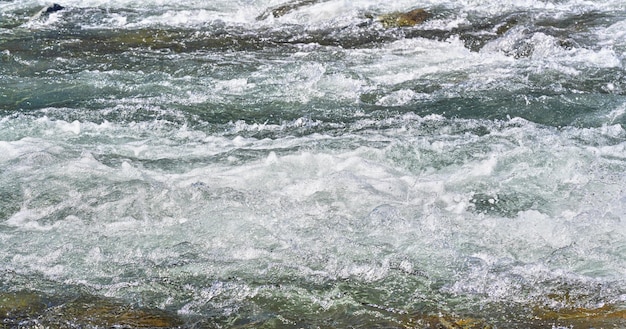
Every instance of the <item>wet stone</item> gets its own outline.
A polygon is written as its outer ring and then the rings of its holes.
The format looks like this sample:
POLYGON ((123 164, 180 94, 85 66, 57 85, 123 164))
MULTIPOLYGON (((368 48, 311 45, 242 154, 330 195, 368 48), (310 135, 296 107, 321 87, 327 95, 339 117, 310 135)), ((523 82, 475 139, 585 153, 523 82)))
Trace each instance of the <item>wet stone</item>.
POLYGON ((420 8, 421 9, 416 9, 406 12, 399 12, 382 15, 377 18, 385 28, 402 27, 408 27, 417 25, 422 23, 431 17, 431 14, 425 10, 420 8))
MULTIPOLYGON (((513 309, 501 304, 497 309, 508 310, 501 314, 458 315, 445 312, 414 313, 375 305, 363 304, 359 312, 354 312, 353 306, 348 305, 314 314, 288 311, 284 308, 284 304, 262 307, 263 311, 251 317, 240 314, 234 319, 220 319, 211 318, 201 319, 190 327, 195 328, 292 328, 314 326, 329 328, 343 328, 347 326, 366 328, 425 328, 458 329, 526 328, 533 329, 557 327, 570 328, 623 328, 626 324, 626 309, 621 305, 606 305, 596 308, 577 307, 577 300, 567 301, 565 306, 554 308, 537 305, 522 305, 513 309)), ((19 291, 15 292, 0 292, 0 329, 17 328, 125 328, 187 328, 190 324, 185 324, 182 319, 172 312, 151 308, 137 307, 114 299, 89 295, 82 295, 76 298, 52 296, 32 291, 19 291)))
POLYGON ((63 10, 66 8, 56 3, 54 3, 54 4, 46 8, 45 11, 47 13, 51 13, 63 10))
POLYGON ((46 315, 46 322, 55 323, 65 323, 69 319, 73 319, 77 324, 98 327, 135 328, 168 328, 181 326, 182 322, 171 314, 161 310, 151 309, 134 308, 131 306, 105 299, 80 299, 69 303, 67 303, 49 310, 46 315))
POLYGON ((137 307, 112 299, 94 296, 84 296, 68 301, 58 297, 51 297, 35 292, 22 291, 0 293, 0 328, 23 328, 27 327, 64 328, 180 328, 184 323, 176 314, 158 309, 137 307))
POLYGON ((16 292, 0 292, 0 318, 4 324, 12 323, 16 320, 32 317, 42 312, 47 307, 45 298, 41 295, 34 292, 24 291, 20 291, 16 292))
POLYGON ((607 305, 597 308, 565 308, 553 310, 549 309, 535 309, 534 312, 536 318, 554 327, 577 328, 623 328, 626 324, 626 309, 619 309, 613 306, 607 305))

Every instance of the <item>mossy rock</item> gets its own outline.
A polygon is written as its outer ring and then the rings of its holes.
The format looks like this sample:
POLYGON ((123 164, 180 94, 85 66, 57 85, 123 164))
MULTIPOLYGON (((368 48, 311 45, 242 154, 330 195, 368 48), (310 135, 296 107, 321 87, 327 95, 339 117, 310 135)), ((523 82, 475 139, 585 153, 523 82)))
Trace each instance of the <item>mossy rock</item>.
POLYGON ((5 323, 17 321, 35 316, 47 308, 46 298, 44 296, 34 292, 26 291, 19 291, 17 292, 0 292, 0 320, 5 323))
POLYGON ((577 328, 622 328, 626 327, 626 309, 619 309, 613 306, 607 305, 597 308, 565 308, 556 310, 546 309, 534 309, 534 315, 536 319, 554 326, 564 327, 576 329, 577 328))
POLYGON ((0 292, 0 328, 12 328, 16 327, 25 328, 30 325, 54 328, 177 328, 183 326, 183 321, 175 314, 160 309, 137 307, 112 299, 88 295, 79 297, 69 301, 65 298, 57 296, 53 297, 41 293, 29 291, 20 291, 16 292, 0 292))
POLYGON ((139 328, 173 328, 182 326, 184 322, 175 315, 159 309, 143 308, 138 308, 111 299, 88 296, 79 298, 73 301, 65 303, 49 309, 46 313, 43 322, 58 323, 64 323, 71 322, 76 325, 81 327, 85 326, 92 327, 139 328))
POLYGON ((385 28, 402 27, 407 27, 414 26, 420 24, 424 22, 431 17, 431 14, 425 10, 420 8, 421 9, 416 9, 406 12, 396 12, 383 15, 379 16, 378 19, 385 28))
POLYGON ((519 25, 519 21, 515 18, 510 18, 505 21, 505 22, 501 24, 496 27, 496 34, 497 36, 501 36, 503 35, 511 29, 516 26, 519 25))
POLYGON ((413 315, 404 321, 403 327, 414 328, 427 328, 450 329, 492 329, 492 326, 482 320, 469 317, 460 317, 449 315, 445 315, 413 315))

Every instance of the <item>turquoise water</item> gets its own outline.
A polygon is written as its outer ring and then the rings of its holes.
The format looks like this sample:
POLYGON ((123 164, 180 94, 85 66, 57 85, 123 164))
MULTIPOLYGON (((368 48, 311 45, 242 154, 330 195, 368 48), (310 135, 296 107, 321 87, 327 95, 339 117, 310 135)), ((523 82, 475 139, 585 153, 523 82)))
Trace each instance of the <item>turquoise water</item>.
POLYGON ((69 288, 176 312, 192 327, 254 324, 281 327, 348 327, 403 326, 401 318, 414 314, 452 314, 482 318, 502 328, 518 328, 533 318, 528 310, 536 305, 592 309, 608 305, 623 309, 626 302, 626 114, 626 5, 621 1, 393 1, 323 1, 305 4, 277 18, 267 12, 282 3, 274 0, 240 1, 67 1, 60 12, 36 14, 49 3, 29 0, 0 0, 0 291, 30 289, 52 293, 69 288), (432 17, 415 27, 385 28, 372 16, 424 7, 432 17))

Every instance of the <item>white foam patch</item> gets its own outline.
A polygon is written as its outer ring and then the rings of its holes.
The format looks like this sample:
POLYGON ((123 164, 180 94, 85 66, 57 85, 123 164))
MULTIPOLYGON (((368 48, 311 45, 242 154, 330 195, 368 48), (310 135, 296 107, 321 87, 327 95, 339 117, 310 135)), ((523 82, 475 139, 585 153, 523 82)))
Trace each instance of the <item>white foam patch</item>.
POLYGON ((364 81, 352 78, 342 74, 330 74, 332 75, 327 75, 320 81, 319 86, 326 96, 335 98, 339 100, 352 100, 357 103, 361 94, 368 89, 364 81))
POLYGON ((334 21, 339 24, 345 24, 355 20, 355 8, 354 3, 345 1, 327 1, 312 5, 303 7, 288 14, 280 18, 280 21, 292 24, 319 25, 334 21))
POLYGON ((494 53, 501 52, 513 54, 520 53, 524 53, 524 49, 528 47, 528 54, 524 54, 530 59, 529 65, 541 67, 541 70, 548 68, 556 70, 567 74, 576 75, 580 73, 580 67, 591 66, 603 68, 616 67, 621 67, 621 59, 614 49, 608 47, 604 47, 600 49, 589 49, 578 47, 572 49, 568 49, 559 45, 559 39, 539 32, 528 35, 528 31, 522 27, 518 27, 513 29, 505 34, 505 35, 490 42, 481 50, 481 53, 494 53))
POLYGON ((216 92, 223 93, 236 94, 240 94, 249 89, 254 88, 254 83, 249 83, 247 78, 238 78, 236 79, 227 80, 221 81, 216 81, 215 86, 216 92))
POLYGON ((403 89, 404 90, 399 90, 391 93, 391 94, 384 96, 377 101, 375 105, 384 106, 401 106, 409 104, 413 100, 422 98, 428 98, 428 94, 419 94, 411 90, 403 89))
POLYGON ((263 75, 261 75, 262 80, 256 84, 264 90, 265 97, 270 97, 278 99, 303 103, 307 103, 317 97, 323 97, 325 93, 320 88, 318 84, 325 78, 326 70, 325 65, 315 62, 305 62, 301 63, 297 62, 289 62, 285 67, 267 66, 261 68, 263 75))
MULTIPOLYGON (((193 155, 247 148, 264 154, 255 160, 238 163, 208 162, 183 172, 154 170, 128 158, 115 167, 105 165, 88 152, 38 174, 48 182, 29 181, 32 191, 50 184, 59 183, 62 200, 53 205, 21 209, 4 223, 36 237, 28 248, 40 249, 53 235, 61 235, 65 241, 84 249, 83 253, 65 249, 43 262, 36 253, 30 258, 14 258, 8 266, 39 271, 45 267, 47 275, 67 281, 95 277, 117 278, 126 266, 148 262, 159 264, 180 261, 182 267, 162 268, 171 277, 193 273, 225 278, 233 273, 260 277, 273 273, 325 279, 355 279, 364 282, 378 282, 398 270, 410 271, 411 264, 419 264, 419 271, 456 280, 448 289, 455 292, 478 291, 494 298, 516 299, 519 290, 535 288, 518 286, 510 279, 516 276, 530 280, 536 278, 531 263, 543 264, 546 257, 559 262, 554 250, 578 257, 570 263, 558 263, 564 274, 570 273, 604 275, 623 272, 624 257, 608 256, 612 246, 608 239, 625 232, 614 218, 624 210, 620 203, 625 196, 619 189, 625 178, 616 177, 613 189, 598 177, 609 172, 604 166, 626 157, 625 147, 619 143, 594 150, 579 145, 582 129, 560 132, 519 120, 488 126, 492 133, 482 136, 450 134, 442 116, 421 118, 411 114, 396 118, 413 127, 394 131, 390 147, 350 147, 351 134, 337 137, 317 135, 281 140, 208 137, 202 134, 183 151, 193 155), (523 204, 506 216, 492 209, 473 213, 471 197, 477 192, 489 194, 493 208, 515 200, 516 195, 529 195, 538 200, 536 204, 523 204), (522 264, 481 281, 471 280, 508 261, 522 264), (458 272, 450 271, 461 266, 466 257, 476 257, 476 250, 481 250, 482 265, 458 272), (429 156, 430 169, 412 171, 411 166, 429 156), (187 262, 186 247, 201 257, 200 263, 187 262), (443 130, 419 135, 420 123, 443 130), (309 145, 309 150, 284 152, 296 145, 309 145), (393 147, 405 147, 399 156, 392 156, 393 147), (331 150, 321 145, 325 142, 333 142, 331 150), (170 249, 182 243, 181 252, 170 249), (590 259, 577 258, 584 253, 590 259)), ((106 145, 109 152, 148 159, 181 159, 180 145, 167 139, 106 145)), ((116 134, 120 124, 104 123, 100 125, 82 125, 82 135, 100 129, 100 133, 116 134)), ((589 135, 622 136, 622 127, 589 128, 589 135)), ((200 312, 207 302, 198 300, 189 303, 182 313, 200 312)), ((236 297, 221 289, 217 303, 236 303, 236 297)), ((371 133, 372 140, 389 141, 388 136, 371 133)), ((8 237, 3 243, 17 248, 8 237)), ((26 194, 25 204, 33 204, 26 194)))
POLYGON ((43 211, 32 210, 26 209, 18 212, 11 216, 5 223, 8 225, 22 228, 28 230, 48 230, 52 227, 41 226, 37 221, 37 219, 43 217, 45 210, 43 211))
MULTIPOLYGON (((600 44, 607 47, 624 46, 626 43, 626 20, 622 20, 604 29, 598 29, 597 32, 601 40, 600 44)), ((622 59, 623 59, 626 54, 622 54, 622 59)))
POLYGON ((70 132, 76 135, 80 134, 81 130, 81 124, 79 121, 75 120, 74 122, 68 123, 64 121, 57 121, 57 124, 59 128, 63 131, 70 132))
POLYGON ((152 16, 145 17, 141 20, 133 24, 129 24, 129 28, 136 27, 141 27, 159 25, 179 27, 200 26, 204 26, 211 22, 228 20, 232 23, 234 20, 231 14, 222 12, 198 9, 192 10, 185 10, 167 11, 161 14, 152 16))
POLYGON ((126 26, 128 22, 128 17, 125 16, 117 13, 111 13, 109 17, 105 19, 104 20, 104 24, 111 27, 121 28, 126 26))
POLYGON ((458 72, 471 71, 485 64, 490 60, 469 51, 458 38, 452 38, 443 42, 432 40, 420 39, 400 40, 393 43, 377 54, 378 57, 374 63, 364 67, 357 67, 357 71, 380 85, 391 85, 400 84, 408 81, 425 78, 433 78, 444 79, 448 77, 454 81, 458 72))
POLYGON ((480 161, 479 163, 470 165, 470 168, 468 174, 471 176, 487 176, 491 175, 494 171, 498 163, 497 157, 494 156, 486 160, 480 161))
POLYGON ((0 141, 0 154, 2 154, 3 155, 0 161, 1 162, 6 162, 11 160, 19 156, 23 151, 23 150, 19 145, 15 145, 19 143, 12 142, 0 141))

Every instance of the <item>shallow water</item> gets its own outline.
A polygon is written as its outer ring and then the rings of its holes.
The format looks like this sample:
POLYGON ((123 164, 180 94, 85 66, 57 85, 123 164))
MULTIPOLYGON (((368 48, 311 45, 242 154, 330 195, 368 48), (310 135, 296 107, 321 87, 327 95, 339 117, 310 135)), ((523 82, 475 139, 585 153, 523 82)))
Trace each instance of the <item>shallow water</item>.
POLYGON ((177 313, 193 326, 339 327, 406 326, 413 314, 450 314, 480 318, 500 328, 518 328, 534 321, 533 308, 560 309, 626 307, 626 256, 626 96, 626 7, 622 1, 397 1, 327 1, 304 5, 278 17, 266 13, 281 1, 102 1, 65 1, 61 11, 37 16, 48 3, 28 0, 0 1, 0 291, 34 290, 63 296, 73 289, 177 313), (433 17, 415 27, 385 28, 372 16, 424 7, 433 17))

